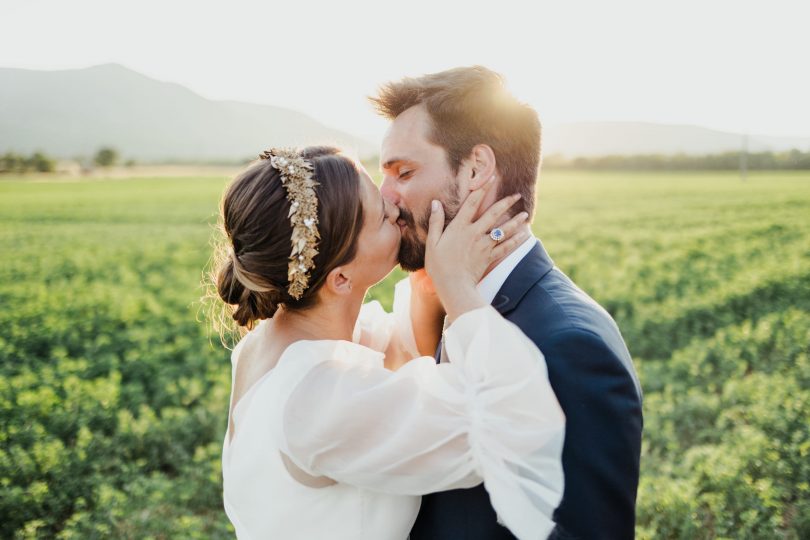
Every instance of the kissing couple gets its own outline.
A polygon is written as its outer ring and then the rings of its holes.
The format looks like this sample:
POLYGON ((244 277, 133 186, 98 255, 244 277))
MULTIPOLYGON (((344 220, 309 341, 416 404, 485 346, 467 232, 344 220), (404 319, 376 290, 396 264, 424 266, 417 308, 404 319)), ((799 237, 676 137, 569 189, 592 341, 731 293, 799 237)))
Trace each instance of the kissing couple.
POLYGON ((243 335, 232 353, 232 391, 222 458, 225 509, 239 539, 373 540, 601 539, 633 539, 642 425, 641 392, 627 347, 612 317, 556 267, 531 229, 540 159, 541 126, 535 110, 513 98, 496 72, 473 66, 387 83, 371 101, 390 122, 379 153, 383 180, 379 190, 361 164, 334 147, 270 148, 229 184, 220 206, 226 251, 214 275, 217 293, 243 335), (392 314, 377 302, 363 303, 368 290, 399 265, 411 275, 396 285, 392 314))

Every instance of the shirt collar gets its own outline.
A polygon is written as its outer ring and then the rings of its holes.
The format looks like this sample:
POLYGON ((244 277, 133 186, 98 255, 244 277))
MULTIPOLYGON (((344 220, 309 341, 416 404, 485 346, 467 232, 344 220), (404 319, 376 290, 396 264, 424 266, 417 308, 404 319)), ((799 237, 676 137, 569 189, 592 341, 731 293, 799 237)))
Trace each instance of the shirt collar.
POLYGON ((478 291, 487 303, 491 303, 511 273, 524 257, 529 254, 538 241, 533 234, 528 239, 514 250, 479 282, 477 286, 478 291))

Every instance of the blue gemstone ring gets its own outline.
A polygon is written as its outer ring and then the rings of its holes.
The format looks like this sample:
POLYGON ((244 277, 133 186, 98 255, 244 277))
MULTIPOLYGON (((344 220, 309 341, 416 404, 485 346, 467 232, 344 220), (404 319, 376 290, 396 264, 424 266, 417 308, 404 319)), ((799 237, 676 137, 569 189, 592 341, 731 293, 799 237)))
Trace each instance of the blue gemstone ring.
POLYGON ((501 241, 505 238, 505 234, 503 230, 499 228, 495 228, 489 233, 490 238, 496 242, 500 242, 501 241))

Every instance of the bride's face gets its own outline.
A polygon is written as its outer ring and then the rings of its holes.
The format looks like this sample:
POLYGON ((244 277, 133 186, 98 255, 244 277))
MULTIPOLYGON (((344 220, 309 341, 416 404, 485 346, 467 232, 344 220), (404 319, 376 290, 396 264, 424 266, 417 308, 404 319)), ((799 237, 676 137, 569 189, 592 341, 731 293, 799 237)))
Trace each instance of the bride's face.
POLYGON ((383 279, 398 263, 398 256, 401 238, 400 227, 396 224, 400 214, 397 206, 386 201, 364 168, 360 167, 361 187, 364 221, 358 240, 357 254, 352 263, 354 270, 353 282, 356 287, 369 287, 383 279))

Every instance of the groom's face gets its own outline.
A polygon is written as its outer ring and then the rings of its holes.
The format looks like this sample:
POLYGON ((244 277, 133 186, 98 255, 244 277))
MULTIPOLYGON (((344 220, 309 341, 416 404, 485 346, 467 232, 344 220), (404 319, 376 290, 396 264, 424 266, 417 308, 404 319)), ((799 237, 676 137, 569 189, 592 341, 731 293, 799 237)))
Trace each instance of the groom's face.
POLYGON ((459 183, 449 164, 445 150, 430 141, 431 120, 427 112, 422 106, 415 106, 403 112, 391 124, 382 142, 380 158, 380 164, 383 177, 381 191, 384 198, 399 208, 399 224, 402 236, 399 255, 399 263, 405 271, 414 271, 424 267, 425 245, 429 219, 431 201, 435 199, 443 202, 447 223, 455 216, 459 206, 459 183))

